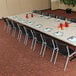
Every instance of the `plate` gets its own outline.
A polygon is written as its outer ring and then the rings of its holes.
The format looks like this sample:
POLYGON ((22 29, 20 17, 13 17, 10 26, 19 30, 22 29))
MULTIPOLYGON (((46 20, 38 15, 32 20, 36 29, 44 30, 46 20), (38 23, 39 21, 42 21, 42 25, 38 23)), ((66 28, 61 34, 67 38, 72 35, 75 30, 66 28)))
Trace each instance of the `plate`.
POLYGON ((44 25, 39 24, 35 26, 38 28, 40 28, 44 25))
POLYGON ((20 22, 25 23, 27 22, 27 20, 23 20, 20 22))
POLYGON ((76 36, 72 36, 66 39, 70 40, 69 41, 75 42, 76 40, 76 36))
POLYGON ((17 18, 17 20, 21 22, 22 20, 22 18, 17 18))
POLYGON ((50 19, 50 17, 46 16, 45 19, 50 19))
POLYGON ((68 21, 68 24, 72 23, 70 22, 72 21, 68 21))
POLYGON ((49 32, 53 29, 51 28, 45 28, 44 30, 45 32, 49 32))
POLYGON ((35 23, 32 22, 30 20, 27 24, 31 25, 35 23))
POLYGON ((56 22, 59 22, 60 20, 61 19, 56 19, 56 22))
POLYGON ((39 15, 39 17, 43 17, 43 15, 39 15))
POLYGON ((63 32, 58 31, 54 33, 56 36, 62 36, 63 34, 63 32))

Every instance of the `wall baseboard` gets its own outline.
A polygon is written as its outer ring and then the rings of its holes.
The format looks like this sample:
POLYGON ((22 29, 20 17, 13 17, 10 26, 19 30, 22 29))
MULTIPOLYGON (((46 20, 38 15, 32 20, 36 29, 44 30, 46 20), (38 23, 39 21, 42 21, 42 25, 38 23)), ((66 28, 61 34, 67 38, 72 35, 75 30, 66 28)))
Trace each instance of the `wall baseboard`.
MULTIPOLYGON (((54 11, 59 10, 66 11, 66 9, 58 9, 54 10, 51 11, 54 11)), ((72 10, 73 13, 76 13, 76 11, 74 11, 72 10)))

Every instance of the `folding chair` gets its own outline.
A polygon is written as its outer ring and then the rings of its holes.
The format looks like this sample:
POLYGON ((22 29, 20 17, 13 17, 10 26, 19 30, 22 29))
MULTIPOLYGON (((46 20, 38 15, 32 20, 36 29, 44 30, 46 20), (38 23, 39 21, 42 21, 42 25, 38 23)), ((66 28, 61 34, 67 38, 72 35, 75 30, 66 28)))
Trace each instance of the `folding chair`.
MULTIPOLYGON (((35 51, 36 44, 38 40, 37 33, 35 30, 31 30, 32 36, 33 36, 32 40, 31 49, 33 48, 33 51, 35 51)), ((42 45, 41 49, 40 54, 41 55, 43 49, 45 52, 46 46, 46 42, 44 41, 41 33, 38 34, 40 35, 42 42, 41 40, 42 45), (44 50, 43 48, 44 46, 44 50)), ((43 55, 44 55, 44 54, 43 53, 43 55)))
POLYGON ((25 26, 23 26, 25 34, 25 38, 24 41, 25 47, 27 45, 28 39, 29 38, 27 30, 25 26))
POLYGON ((44 13, 45 16, 49 16, 49 13, 47 12, 44 13))
POLYGON ((39 13, 38 14, 42 15, 43 12, 41 10, 37 12, 39 13))
POLYGON ((76 19, 70 18, 68 21, 76 23, 76 19))
POLYGON ((53 18, 54 18, 58 17, 54 14, 49 15, 53 18))
POLYGON ((67 17, 63 16, 58 17, 62 20, 66 20, 66 18, 67 17))
POLYGON ((8 26, 7 29, 7 33, 10 34, 11 29, 14 29, 15 28, 14 25, 13 25, 11 20, 7 19, 6 18, 6 22, 8 26))
POLYGON ((35 51, 36 43, 37 43, 37 39, 35 31, 31 29, 32 39, 31 50, 32 48, 34 52, 35 51))
POLYGON ((12 33, 12 37, 15 37, 16 29, 14 22, 15 21, 11 21, 13 30, 12 33))
POLYGON ((45 51, 47 46, 46 39, 42 36, 44 35, 40 33, 41 38, 42 42, 41 41, 42 47, 41 45, 40 56, 42 54, 42 57, 44 57, 45 51), (43 54, 41 53, 43 52, 43 54))
POLYGON ((22 32, 22 31, 19 24, 17 22, 18 32, 19 30, 18 35, 18 40, 20 41, 21 40, 22 32))
POLYGON ((57 49, 58 47, 57 51, 58 50, 55 57, 54 64, 55 64, 57 59, 58 53, 61 49, 62 50, 65 52, 66 50, 66 54, 67 58, 64 68, 64 72, 65 71, 70 57, 71 57, 76 54, 76 52, 69 48, 67 44, 63 43, 60 43, 59 45, 59 41, 56 41, 57 45, 57 49))
POLYGON ((38 10, 33 10, 33 13, 38 13, 38 10))

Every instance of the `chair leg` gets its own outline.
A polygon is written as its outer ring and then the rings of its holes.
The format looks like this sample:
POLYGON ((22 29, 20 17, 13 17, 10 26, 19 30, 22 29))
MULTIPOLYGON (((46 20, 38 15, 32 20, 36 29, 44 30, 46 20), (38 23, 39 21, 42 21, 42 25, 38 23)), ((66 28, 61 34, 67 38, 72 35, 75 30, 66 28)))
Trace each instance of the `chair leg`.
POLYGON ((9 26, 7 26, 7 34, 9 30, 9 26))
POLYGON ((14 28, 12 31, 12 37, 14 37, 14 28))
POLYGON ((12 32, 12 37, 15 37, 16 29, 15 27, 12 32))
POLYGON ((36 43, 37 43, 37 39, 35 37, 35 43, 34 44, 33 51, 35 51, 36 43))
POLYGON ((20 33, 19 42, 21 40, 22 32, 20 29, 20 33))
POLYGON ((16 39, 20 40, 19 39, 20 30, 18 33, 18 38, 16 39))
POLYGON ((64 67, 64 71, 65 71, 69 60, 69 57, 67 57, 66 63, 64 67))
POLYGON ((28 36, 27 34, 26 41, 26 46, 28 41, 28 36))
POLYGON ((54 64, 55 64, 58 56, 58 49, 55 57, 54 64))
POLYGON ((54 56, 55 50, 54 48, 52 54, 50 61, 51 63, 52 61, 54 56))
POLYGON ((47 45, 45 44, 42 56, 43 58, 45 53, 46 47, 47 45))
POLYGON ((33 37, 31 47, 32 50, 34 42, 34 37, 33 37))
POLYGON ((40 52, 40 56, 42 54, 43 46, 44 48, 44 43, 42 43, 41 51, 40 52))
POLYGON ((24 41, 25 47, 27 45, 28 39, 28 35, 26 35, 24 41))
POLYGON ((4 32, 6 29, 6 24, 4 24, 4 32))
POLYGON ((7 28, 7 33, 10 34, 11 27, 9 25, 7 28))
POLYGON ((8 34, 10 34, 11 28, 10 26, 9 29, 8 34))
POLYGON ((20 29, 18 35, 18 40, 20 41, 22 33, 22 31, 20 29))

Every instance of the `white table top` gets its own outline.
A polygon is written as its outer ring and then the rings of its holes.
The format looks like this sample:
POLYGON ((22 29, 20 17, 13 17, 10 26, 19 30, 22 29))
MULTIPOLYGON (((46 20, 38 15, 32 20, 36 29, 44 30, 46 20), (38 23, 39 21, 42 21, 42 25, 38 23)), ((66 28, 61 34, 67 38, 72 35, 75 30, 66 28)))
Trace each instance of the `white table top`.
POLYGON ((65 21, 61 20, 56 21, 58 20, 54 18, 49 18, 46 16, 42 16, 34 13, 34 17, 32 18, 30 15, 32 14, 29 14, 29 19, 27 19, 25 18, 26 14, 27 13, 22 13, 24 14, 21 14, 13 16, 8 16, 7 18, 11 19, 20 23, 26 26, 28 26, 34 29, 46 34, 50 36, 63 41, 74 46, 76 46, 76 23, 71 23, 70 22, 69 27, 64 27, 63 26, 64 30, 62 30, 59 28, 58 27, 60 23, 63 23, 64 25, 65 21))

